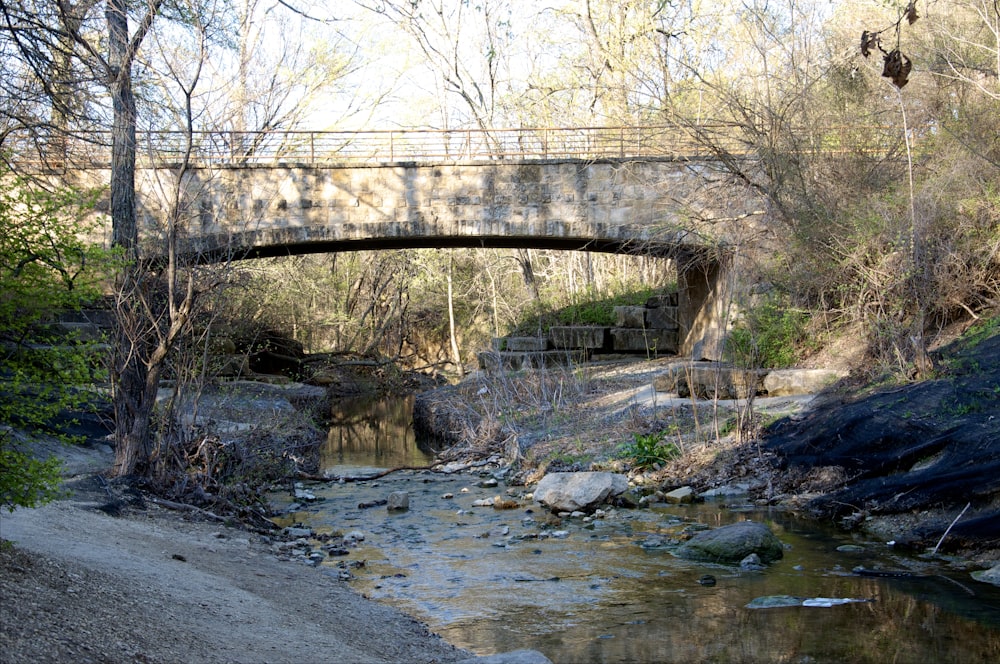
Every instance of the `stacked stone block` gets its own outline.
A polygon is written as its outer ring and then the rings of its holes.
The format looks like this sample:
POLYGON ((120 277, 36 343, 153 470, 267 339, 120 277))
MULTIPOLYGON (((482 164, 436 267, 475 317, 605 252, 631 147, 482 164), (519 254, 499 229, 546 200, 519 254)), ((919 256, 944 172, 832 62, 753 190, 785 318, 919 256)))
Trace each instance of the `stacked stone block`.
POLYGON ((537 368, 586 361, 596 356, 625 355, 663 356, 676 354, 678 348, 677 293, 651 298, 642 306, 620 306, 615 308, 616 326, 552 326, 546 337, 506 337, 495 339, 492 351, 479 354, 480 367, 487 370, 537 368))

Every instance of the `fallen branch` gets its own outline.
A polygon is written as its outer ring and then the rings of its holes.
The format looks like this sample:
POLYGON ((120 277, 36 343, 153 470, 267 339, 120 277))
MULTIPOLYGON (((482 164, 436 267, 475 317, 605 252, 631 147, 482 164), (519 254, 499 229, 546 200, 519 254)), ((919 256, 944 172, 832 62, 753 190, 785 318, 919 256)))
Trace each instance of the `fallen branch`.
POLYGON ((323 474, 315 474, 298 471, 296 477, 303 480, 322 482, 355 482, 379 479, 396 472, 409 470, 412 471, 422 471, 443 472, 435 470, 439 464, 434 464, 425 466, 402 466, 389 469, 368 475, 360 476, 331 476, 323 474))
POLYGON ((943 534, 932 551, 932 555, 936 555, 939 548, 951 530, 972 504, 969 502, 952 522, 943 534))
POLYGON ((192 511, 208 518, 220 522, 225 522, 227 519, 201 508, 188 504, 171 501, 149 495, 148 499, 155 504, 171 509, 179 511, 192 511))
POLYGON ((405 471, 427 471, 445 474, 450 474, 471 468, 483 466, 489 464, 489 460, 467 463, 457 468, 444 469, 441 462, 423 466, 401 466, 377 472, 373 474, 361 476, 333 476, 322 474, 316 474, 299 471, 295 474, 297 479, 320 482, 358 482, 379 479, 396 472, 405 471))

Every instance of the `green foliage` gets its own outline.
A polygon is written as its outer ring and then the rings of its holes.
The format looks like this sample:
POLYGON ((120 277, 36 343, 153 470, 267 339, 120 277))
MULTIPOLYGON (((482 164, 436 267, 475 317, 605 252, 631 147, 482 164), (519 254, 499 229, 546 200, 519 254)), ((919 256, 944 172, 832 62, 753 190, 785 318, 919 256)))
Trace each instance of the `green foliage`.
POLYGON ((806 328, 809 318, 808 312, 786 307, 778 298, 770 298, 749 311, 744 318, 729 334, 726 351, 730 360, 739 366, 751 368, 761 367, 778 368, 792 366, 798 359, 802 348, 807 339, 806 328))
POLYGON ((62 493, 59 487, 62 464, 55 456, 42 460, 33 457, 28 453, 19 449, 12 441, 12 433, 0 434, 0 507, 12 511, 17 507, 34 507, 58 498, 62 493))
POLYGON ((532 311, 526 313, 526 317, 510 333, 511 335, 545 333, 553 326, 569 325, 612 326, 616 323, 614 308, 618 306, 635 306, 644 304, 649 298, 659 293, 657 289, 645 289, 618 294, 598 299, 580 299, 576 302, 554 309, 541 303, 536 303, 532 311))
POLYGON ((963 347, 969 347, 977 345, 1000 333, 1000 315, 989 318, 983 319, 968 328, 961 338, 961 343, 963 347))
POLYGON ((31 458, 25 447, 34 439, 57 432, 52 423, 59 413, 81 407, 87 400, 87 391, 79 388, 94 381, 93 345, 51 323, 54 312, 78 309, 99 294, 99 284, 110 264, 110 254, 82 240, 93 228, 84 220, 95 199, 94 193, 69 189, 53 192, 40 189, 8 173, 0 172, 0 352, 3 361, 0 367, 0 457, 0 504, 10 509, 38 504, 56 497, 59 472, 58 462, 53 459, 42 461, 31 458), (14 430, 25 432, 27 439, 16 443, 14 430))
POLYGON ((681 453, 677 445, 672 442, 665 442, 665 437, 673 431, 663 430, 658 432, 647 434, 633 434, 633 441, 619 448, 618 453, 619 457, 632 459, 636 468, 649 468, 679 457, 681 453))

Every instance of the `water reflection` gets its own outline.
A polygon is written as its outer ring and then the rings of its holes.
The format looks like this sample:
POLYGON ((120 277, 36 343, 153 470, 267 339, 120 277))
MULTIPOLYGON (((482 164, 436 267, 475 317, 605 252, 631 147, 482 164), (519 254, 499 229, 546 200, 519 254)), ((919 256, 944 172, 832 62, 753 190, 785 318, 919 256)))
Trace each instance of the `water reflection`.
MULTIPOLYGON (((919 568, 925 562, 905 559, 883 543, 863 541, 784 512, 743 511, 713 504, 619 511, 612 517, 588 523, 569 519, 555 527, 569 531, 566 538, 539 538, 546 516, 527 499, 519 510, 501 511, 473 506, 474 501, 503 493, 506 487, 480 487, 479 476, 400 472, 373 482, 318 485, 312 490, 324 500, 289 517, 321 530, 360 530, 367 536, 362 546, 322 564, 332 567, 363 559, 365 566, 355 571, 355 585, 362 593, 406 609, 452 643, 485 655, 525 647, 538 649, 555 662, 992 662, 1000 661, 1000 589, 970 580, 967 575, 905 579, 862 577, 851 574, 852 567, 919 568), (767 522, 788 548, 784 558, 760 574, 676 559, 668 551, 643 549, 640 544, 652 535, 669 535, 678 524, 695 521, 715 527, 747 518, 767 522), (873 602, 823 608, 791 607, 755 610, 745 608, 749 601, 764 596, 872 598, 873 602), (362 507, 401 489, 410 493, 410 511, 399 513, 362 507), (704 574, 714 574, 718 584, 707 588, 696 581, 704 574), (837 552, 845 542, 863 546, 859 553, 837 552)), ((390 467, 428 464, 431 456, 417 445, 410 422, 412 398, 342 401, 331 414, 330 432, 321 463, 325 467, 390 467)))
POLYGON ((413 395, 388 397, 379 399, 369 397, 337 400, 331 407, 327 440, 320 452, 321 472, 348 469, 389 468, 427 465, 433 461, 433 451, 428 447, 419 445, 415 437, 412 424, 413 395))

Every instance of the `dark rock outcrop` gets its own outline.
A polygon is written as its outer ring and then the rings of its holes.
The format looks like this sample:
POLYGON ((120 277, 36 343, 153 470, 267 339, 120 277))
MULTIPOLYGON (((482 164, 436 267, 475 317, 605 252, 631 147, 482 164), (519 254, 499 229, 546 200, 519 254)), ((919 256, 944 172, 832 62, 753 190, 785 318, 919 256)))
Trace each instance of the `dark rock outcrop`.
POLYGON ((860 511, 868 515, 887 515, 938 509, 941 517, 928 519, 909 534, 915 542, 933 542, 945 532, 954 516, 949 511, 970 504, 970 509, 949 533, 950 544, 1000 546, 1000 383, 1000 333, 974 343, 959 342, 946 349, 936 358, 941 378, 882 389, 869 394, 828 400, 798 420, 782 420, 772 427, 765 440, 765 447, 777 454, 784 474, 817 474, 819 469, 837 469, 827 475, 835 480, 817 488, 825 493, 809 502, 809 507, 824 517, 836 517, 860 511))

